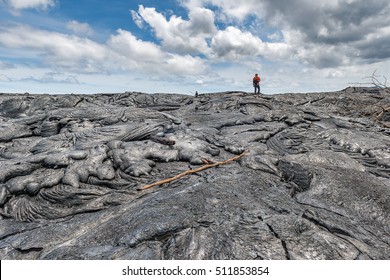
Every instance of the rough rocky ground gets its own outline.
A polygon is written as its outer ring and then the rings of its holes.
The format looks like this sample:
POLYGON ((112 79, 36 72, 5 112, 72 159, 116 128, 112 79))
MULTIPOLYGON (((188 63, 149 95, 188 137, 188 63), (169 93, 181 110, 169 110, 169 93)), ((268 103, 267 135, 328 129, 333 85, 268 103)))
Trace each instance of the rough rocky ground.
POLYGON ((132 93, 84 95, 58 95, 0 94, 0 259, 386 259, 390 259, 390 151, 390 94, 383 90, 363 88, 348 88, 339 92, 306 94, 254 95, 238 92, 206 94, 195 97, 185 95, 132 93), (243 153, 242 157, 236 161, 186 176, 176 181, 140 191, 143 186, 213 162, 223 161, 243 153))

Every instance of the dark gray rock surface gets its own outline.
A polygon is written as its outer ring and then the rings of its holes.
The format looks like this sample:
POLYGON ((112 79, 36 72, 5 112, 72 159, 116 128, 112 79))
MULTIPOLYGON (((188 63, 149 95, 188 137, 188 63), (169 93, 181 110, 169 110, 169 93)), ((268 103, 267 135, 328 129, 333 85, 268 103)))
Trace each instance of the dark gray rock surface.
POLYGON ((377 259, 390 259, 390 132, 389 93, 377 89, 349 88, 339 92, 303 94, 253 95, 241 92, 202 94, 197 97, 173 94, 150 94, 136 93, 77 95, 0 94, 0 259, 377 259), (236 161, 186 176, 177 181, 141 191, 140 187, 202 166, 206 160, 219 163, 246 151, 245 155, 236 161))

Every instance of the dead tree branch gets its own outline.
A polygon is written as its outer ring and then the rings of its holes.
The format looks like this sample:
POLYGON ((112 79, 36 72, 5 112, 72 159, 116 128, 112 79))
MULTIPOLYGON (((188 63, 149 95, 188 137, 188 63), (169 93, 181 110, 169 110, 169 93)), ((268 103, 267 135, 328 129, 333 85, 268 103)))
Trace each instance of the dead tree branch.
POLYGON ((376 70, 377 71, 376 69, 371 76, 363 78, 364 79, 371 79, 371 84, 377 87, 382 88, 388 88, 387 83, 387 78, 384 76, 381 77, 380 75, 376 74, 376 70), (383 81, 379 80, 382 79, 383 79, 383 81))
POLYGON ((215 167, 222 165, 223 165, 236 161, 249 153, 249 151, 245 151, 241 154, 236 156, 225 161, 217 162, 212 162, 208 160, 203 160, 207 164, 195 169, 188 170, 173 177, 158 181, 149 185, 146 185, 142 187, 138 188, 139 191, 148 189, 153 187, 172 182, 173 181, 177 180, 185 176, 199 172, 210 168, 215 167))
POLYGON ((381 76, 376 73, 377 71, 376 69, 371 76, 368 76, 361 79, 365 80, 370 79, 371 81, 372 82, 362 83, 355 83, 355 85, 364 86, 374 86, 381 89, 386 90, 384 91, 390 93, 390 89, 388 85, 388 80, 386 76, 381 76))

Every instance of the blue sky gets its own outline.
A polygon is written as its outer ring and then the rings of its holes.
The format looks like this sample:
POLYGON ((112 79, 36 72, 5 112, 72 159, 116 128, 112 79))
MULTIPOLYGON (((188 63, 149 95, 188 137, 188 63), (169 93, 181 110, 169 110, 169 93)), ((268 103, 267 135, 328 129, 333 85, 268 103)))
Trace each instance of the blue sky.
POLYGON ((390 3, 386 0, 363 1, 359 0, 338 0, 320 1, 298 0, 204 0, 132 1, 114 0, 108 1, 86 0, 0 0, 0 92, 61 93, 88 93, 138 91, 151 93, 168 92, 190 94, 194 92, 210 92, 234 90, 252 91, 251 80, 254 73, 259 73, 262 78, 262 92, 270 93, 335 91, 360 82, 370 82, 363 79, 375 72, 390 78, 390 3))

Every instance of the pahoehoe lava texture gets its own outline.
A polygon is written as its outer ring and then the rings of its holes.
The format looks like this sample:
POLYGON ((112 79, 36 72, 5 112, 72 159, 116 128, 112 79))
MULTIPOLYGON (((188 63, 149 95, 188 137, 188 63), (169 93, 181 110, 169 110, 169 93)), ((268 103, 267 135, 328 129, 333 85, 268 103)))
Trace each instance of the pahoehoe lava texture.
POLYGON ((0 94, 0 259, 343 259, 390 259, 390 114, 380 109, 389 107, 390 95, 383 90, 364 88, 349 88, 338 92, 304 94, 254 95, 241 92, 202 94, 197 97, 174 94, 148 94, 129 92, 118 94, 66 95, 0 94), (140 187, 171 177, 209 162, 221 162, 245 152, 245 156, 236 161, 187 176, 167 184, 139 192, 140 187))

